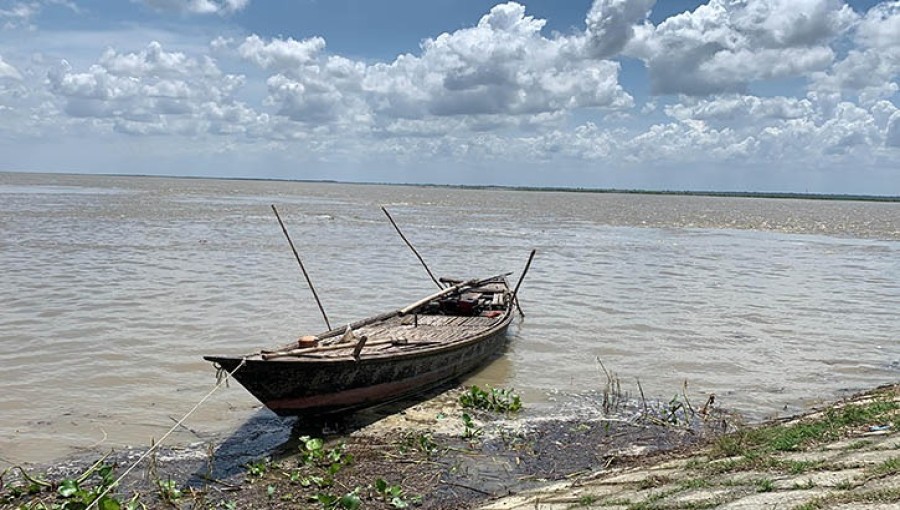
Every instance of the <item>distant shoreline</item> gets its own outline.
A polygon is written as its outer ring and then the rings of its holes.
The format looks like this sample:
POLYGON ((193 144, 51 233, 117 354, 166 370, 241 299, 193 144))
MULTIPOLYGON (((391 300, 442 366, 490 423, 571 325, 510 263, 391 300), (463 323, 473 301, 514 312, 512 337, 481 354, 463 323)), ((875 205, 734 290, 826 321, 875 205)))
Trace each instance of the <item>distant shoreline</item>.
POLYGON ((284 182, 355 185, 394 186, 472 190, 484 190, 538 192, 655 195, 713 197, 728 198, 804 199, 813 200, 882 202, 891 203, 900 202, 900 196, 883 195, 789 192, 763 191, 710 191, 688 190, 658 190, 547 186, 479 185, 399 182, 355 181, 344 181, 325 179, 301 179, 246 177, 200 176, 105 173, 9 171, 0 171, 0 173, 30 175, 98 176, 115 177, 130 177, 172 179, 271 182, 284 182))

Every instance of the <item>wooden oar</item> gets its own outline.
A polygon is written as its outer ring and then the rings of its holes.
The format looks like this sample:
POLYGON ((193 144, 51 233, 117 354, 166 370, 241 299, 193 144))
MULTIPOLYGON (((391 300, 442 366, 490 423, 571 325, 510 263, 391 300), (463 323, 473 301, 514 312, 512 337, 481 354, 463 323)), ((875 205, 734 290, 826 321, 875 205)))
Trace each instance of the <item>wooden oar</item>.
POLYGON ((274 204, 272 204, 271 207, 293 252, 311 291, 319 308, 328 329, 330 330, 331 326, 325 311, 314 287, 308 274, 296 249, 282 220, 274 204))

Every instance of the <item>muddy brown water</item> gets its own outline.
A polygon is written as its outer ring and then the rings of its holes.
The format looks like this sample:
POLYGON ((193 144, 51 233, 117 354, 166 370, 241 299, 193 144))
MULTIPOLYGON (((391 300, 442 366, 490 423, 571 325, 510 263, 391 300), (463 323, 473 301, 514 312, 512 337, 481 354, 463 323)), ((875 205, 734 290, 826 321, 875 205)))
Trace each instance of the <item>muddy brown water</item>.
MULTIPOLYGON (((378 209, 385 204, 436 273, 449 276, 489 275, 521 269, 531 248, 539 250, 520 296, 527 318, 511 327, 508 351, 470 381, 517 388, 531 413, 553 414, 579 395, 602 390, 605 380, 595 360, 599 357, 633 395, 639 379, 646 395, 667 401, 688 380, 688 393, 698 403, 714 392, 723 405, 755 417, 792 413, 813 402, 900 379, 900 203, 536 192, 336 184, 0 173, 0 465, 43 462, 88 449, 146 445, 162 435, 213 386, 214 370, 200 358, 204 354, 240 354, 324 329, 321 318, 268 204, 277 203, 333 323, 339 324, 404 305, 432 291, 433 284, 378 209)), ((270 434, 271 418, 240 386, 219 391, 170 441, 175 444, 209 441, 247 442, 270 434)))

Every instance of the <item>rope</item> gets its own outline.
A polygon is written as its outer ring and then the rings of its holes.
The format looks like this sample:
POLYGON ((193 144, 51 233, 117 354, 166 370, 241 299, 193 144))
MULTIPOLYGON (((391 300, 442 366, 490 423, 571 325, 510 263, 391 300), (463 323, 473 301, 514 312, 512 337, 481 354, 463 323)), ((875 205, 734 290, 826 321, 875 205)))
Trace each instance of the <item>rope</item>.
POLYGON ((179 420, 154 444, 145 452, 120 476, 94 499, 86 509, 97 508, 101 500, 147 457, 158 449, 167 438, 178 428, 202 405, 235 373, 246 364, 246 358, 243 358, 237 367, 229 373, 227 372, 207 394, 191 409, 179 420))

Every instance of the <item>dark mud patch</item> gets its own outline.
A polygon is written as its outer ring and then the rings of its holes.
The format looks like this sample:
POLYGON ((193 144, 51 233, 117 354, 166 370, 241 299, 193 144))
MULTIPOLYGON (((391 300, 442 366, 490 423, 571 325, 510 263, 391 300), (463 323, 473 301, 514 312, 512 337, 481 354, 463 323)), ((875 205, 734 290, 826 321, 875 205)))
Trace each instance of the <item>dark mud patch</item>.
MULTIPOLYGON (((394 508, 405 505, 426 509, 471 508, 483 502, 575 475, 642 462, 649 455, 681 449, 705 441, 729 429, 730 417, 720 413, 668 413, 673 409, 633 402, 618 402, 613 413, 598 404, 597 396, 584 396, 545 412, 528 410, 515 416, 469 411, 470 419, 465 423, 458 401, 461 390, 452 390, 425 402, 393 414, 366 419, 349 434, 347 422, 332 424, 299 423, 259 411, 242 430, 217 444, 201 443, 184 448, 160 448, 122 481, 116 490, 117 500, 124 503, 136 493, 142 508, 350 508, 355 500, 367 508, 394 508), (327 436, 322 449, 333 456, 310 460, 300 436, 327 436)), ((16 493, 28 485, 17 472, 8 472, 0 490, 0 508, 16 508, 29 502, 41 501, 48 505, 66 503, 54 486, 31 495, 16 493)), ((99 456, 86 455, 51 466, 28 470, 56 483, 83 473, 99 456)), ((114 452, 107 460, 118 476, 145 452, 146 448, 114 452)))

